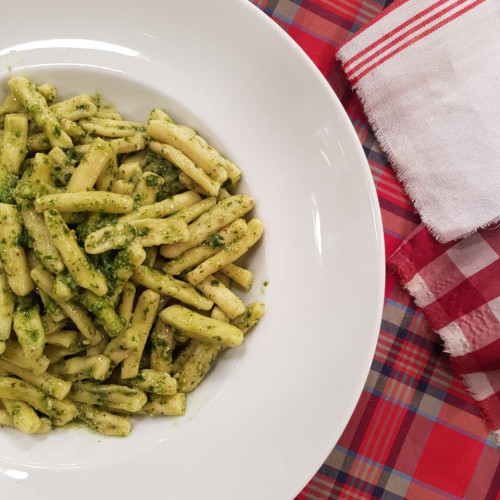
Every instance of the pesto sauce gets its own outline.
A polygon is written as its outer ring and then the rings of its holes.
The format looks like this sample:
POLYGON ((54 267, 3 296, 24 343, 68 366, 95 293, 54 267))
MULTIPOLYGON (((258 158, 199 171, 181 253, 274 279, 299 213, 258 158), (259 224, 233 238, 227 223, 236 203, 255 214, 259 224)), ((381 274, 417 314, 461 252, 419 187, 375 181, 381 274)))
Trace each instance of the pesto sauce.
POLYGON ((17 176, 7 171, 2 169, 0 172, 0 202, 10 204, 15 204, 15 200, 13 194, 19 180, 17 176))

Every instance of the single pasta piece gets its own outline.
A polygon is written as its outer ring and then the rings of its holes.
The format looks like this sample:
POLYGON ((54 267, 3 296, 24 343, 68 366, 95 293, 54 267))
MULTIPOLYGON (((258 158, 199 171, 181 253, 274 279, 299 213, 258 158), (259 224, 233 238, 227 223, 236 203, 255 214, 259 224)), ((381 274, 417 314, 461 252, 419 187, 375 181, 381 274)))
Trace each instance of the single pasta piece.
POLYGON ((44 96, 48 104, 50 104, 56 99, 57 95, 57 90, 55 86, 52 84, 47 82, 37 86, 38 91, 44 96))
POLYGON ((253 275, 251 271, 240 266, 230 263, 220 269, 220 272, 228 277, 239 285, 245 290, 247 291, 251 289, 253 282, 253 275))
POLYGON ((162 396, 167 396, 176 394, 177 390, 177 380, 165 372, 158 371, 151 369, 143 369, 138 372, 136 377, 132 378, 127 381, 128 385, 141 389, 145 392, 162 396))
MULTIPOLYGON (((181 171, 178 178, 179 182, 188 189, 191 190, 195 191, 201 195, 207 197, 211 195, 184 172, 181 171)), ((219 188, 219 192, 220 190, 222 188, 219 188)))
POLYGON ((3 341, 10 338, 13 317, 15 304, 15 297, 9 285, 7 276, 4 270, 0 266, 0 340, 3 341))
POLYGON ((44 212, 44 216, 46 224, 53 242, 58 249, 69 272, 77 284, 82 287, 91 290, 97 295, 101 296, 106 294, 108 289, 104 275, 91 264, 86 257, 84 252, 79 246, 75 236, 68 227, 57 210, 50 209, 44 212))
POLYGON ((172 217, 164 219, 144 219, 133 221, 130 223, 135 229, 137 234, 137 238, 143 247, 150 247, 186 241, 189 237, 188 227, 186 222, 180 218, 172 217))
POLYGON ((0 118, 7 114, 12 113, 21 113, 26 112, 24 107, 20 101, 12 94, 9 94, 5 99, 0 107, 0 118))
POLYGON ((18 300, 13 318, 13 328, 16 334, 20 346, 21 346, 24 356, 31 359, 37 359, 42 355, 45 344, 45 334, 41 320, 39 303, 27 297, 18 300))
POLYGON ((189 356, 180 368, 176 375, 178 382, 178 391, 186 393, 192 391, 199 385, 210 369, 217 356, 224 348, 223 346, 210 344, 193 339, 193 346, 190 350, 189 356))
POLYGON ((75 122, 71 120, 64 118, 59 118, 60 123, 62 128, 72 139, 77 141, 81 140, 85 140, 86 136, 86 132, 75 122))
POLYGON ((48 335, 46 331, 46 344, 54 345, 67 348, 76 342, 78 337, 78 331, 74 330, 60 330, 49 334, 48 335))
POLYGON ((85 251, 89 254, 97 254, 106 252, 112 250, 125 248, 131 244, 136 238, 137 233, 133 226, 129 224, 117 224, 115 225, 105 226, 89 234, 85 240, 85 251))
POLYGON ((0 168, 0 203, 14 204, 15 200, 13 195, 17 184, 18 184, 19 180, 18 176, 10 172, 4 168, 0 168))
POLYGON ((211 317, 218 320, 226 322, 230 322, 230 320, 226 314, 216 305, 215 305, 211 311, 211 317))
POLYGON ((131 161, 129 162, 123 163, 118 167, 117 176, 117 180, 126 180, 132 182, 132 184, 136 185, 142 173, 142 169, 140 163, 137 161, 131 161))
POLYGON ((265 309, 265 305, 261 302, 255 302, 248 305, 244 313, 231 321, 232 324, 236 326, 244 333, 245 333, 252 327, 261 319, 264 314, 265 309))
POLYGON ((120 317, 116 312, 114 303, 108 296, 98 296, 89 290, 85 290, 84 292, 78 295, 77 300, 79 302, 98 319, 103 328, 110 337, 115 337, 125 329, 127 323, 125 319, 120 317))
POLYGON ((241 299, 231 290, 214 276, 209 276, 202 281, 196 286, 205 296, 214 301, 214 302, 231 320, 242 314, 245 310, 245 305, 241 299))
POLYGON ((122 120, 122 118, 121 114, 110 106, 103 106, 99 105, 98 108, 97 114, 95 116, 98 118, 103 118, 111 120, 122 120))
POLYGON ((22 228, 18 211, 15 206, 8 204, 0 203, 0 260, 3 264, 9 286, 16 295, 20 296, 24 296, 31 292, 34 288, 34 284, 31 278, 25 250, 19 243, 22 228))
POLYGON ((146 127, 142 123, 98 117, 89 117, 91 118, 79 120, 79 123, 82 128, 88 132, 105 137, 115 138, 128 137, 134 136, 138 133, 143 133, 146 131, 146 127))
POLYGON ((39 288, 38 293, 40 297, 41 302, 43 305, 47 316, 56 322, 60 322, 68 317, 65 312, 59 304, 41 288, 39 288))
POLYGON ((131 424, 129 419, 125 416, 117 415, 104 410, 98 406, 77 402, 75 404, 77 408, 77 419, 81 420, 90 427, 103 435, 124 437, 129 435, 131 431, 131 424))
POLYGON ((159 293, 173 297, 184 303, 202 310, 210 310, 213 305, 213 301, 205 297, 196 290, 192 285, 160 271, 152 269, 142 265, 134 273, 131 278, 134 283, 144 286, 159 293))
POLYGON ((180 329, 183 333, 189 337, 215 345, 220 345, 228 347, 234 347, 240 345, 243 340, 243 334, 240 329, 230 324, 211 318, 202 315, 192 310, 180 305, 173 305, 166 308, 160 313, 160 317, 165 323, 169 324, 174 328, 180 329))
POLYGON ((149 219, 153 218, 157 219, 166 217, 196 203, 201 201, 199 194, 192 191, 188 191, 174 195, 170 198, 148 205, 142 206, 131 212, 118 218, 118 223, 124 223, 132 220, 145 219, 149 219))
POLYGON ((136 205, 144 206, 149 205, 155 202, 158 193, 164 183, 164 179, 160 176, 152 172, 144 172, 140 177, 138 182, 135 187, 133 195, 136 205))
POLYGON ((111 364, 111 360, 103 355, 95 355, 93 356, 75 356, 65 360, 62 360, 49 366, 49 373, 58 377, 62 377, 66 380, 75 381, 91 378, 95 380, 104 380, 108 376, 111 364))
POLYGON ((99 177, 101 173, 105 168, 108 163, 114 161, 116 164, 116 155, 114 149, 108 142, 103 139, 98 137, 91 144, 88 150, 71 177, 68 183, 66 191, 70 193, 85 191, 92 189, 99 177))
POLYGON ((130 322, 130 328, 136 330, 138 338, 137 345, 135 349, 129 353, 122 363, 121 370, 121 379, 130 379, 138 376, 140 362, 148 337, 150 331, 153 325, 155 320, 160 298, 159 294, 147 288, 139 297, 130 322))
POLYGON ((28 140, 28 114, 6 114, 4 124, 4 132, 0 150, 0 168, 3 168, 14 174, 18 175, 20 167, 28 152, 27 142, 28 140))
POLYGON ((20 210, 23 223, 31 239, 31 245, 35 253, 37 258, 44 267, 53 273, 61 273, 65 268, 63 260, 60 254, 52 240, 45 224, 43 215, 34 210, 30 203, 24 203, 20 205, 20 210))
POLYGON ((43 133, 33 133, 28 135, 27 148, 29 153, 34 152, 46 152, 51 149, 51 145, 49 140, 47 136, 43 133))
POLYGON ((166 416, 177 416, 184 415, 186 410, 186 394, 179 392, 171 396, 163 396, 151 395, 148 401, 141 409, 139 413, 151 416, 163 415, 166 416))
POLYGON ((40 179, 35 182, 27 175, 23 175, 23 177, 17 184, 12 194, 15 199, 15 202, 19 205, 26 203, 32 204, 36 199, 47 194, 50 194, 58 192, 57 188, 44 182, 40 179))
POLYGON ((111 189, 111 192, 118 194, 130 196, 133 194, 135 187, 133 183, 127 180, 125 180, 119 179, 114 182, 111 189))
POLYGON ((64 316, 60 319, 55 320, 46 310, 46 314, 42 315, 42 323, 44 327, 45 332, 47 336, 61 331, 70 327, 70 322, 68 318, 64 316))
POLYGON ((22 432, 29 434, 37 432, 41 425, 41 420, 33 408, 28 404, 23 401, 2 398, 1 401, 5 409, 11 418, 13 426, 22 432))
MULTIPOLYGON (((116 384, 101 384, 83 381, 74 382, 68 397, 73 401, 102 407, 109 410, 117 410, 129 412, 135 412, 141 409, 147 401, 147 397, 145 393, 138 389, 116 384)), ((0 396, 1 394, 1 384, 0 386, 0 396)), ((0 385, 2 379, 0 376, 0 385)))
POLYGON ((147 143, 144 135, 139 133, 134 135, 110 140, 116 154, 130 153, 142 150, 145 148, 147 143))
POLYGON ((215 280, 215 281, 211 284, 217 286, 216 281, 220 282, 224 287, 230 288, 231 286, 231 282, 230 278, 222 273, 223 272, 218 271, 212 275, 215 280))
POLYGON ((158 318, 150 335, 151 346, 150 357, 150 365, 152 369, 163 372, 172 373, 173 352, 176 344, 172 327, 166 324, 159 318, 158 318))
POLYGON ((110 159, 106 165, 102 170, 96 182, 96 188, 101 191, 111 191, 113 185, 116 180, 118 167, 115 147, 112 144, 113 152, 110 159))
MULTIPOLYGON (((120 294, 126 284, 137 269, 144 261, 146 257, 146 253, 140 242, 135 241, 130 244, 130 246, 121 250, 116 254, 114 262, 114 280, 111 298, 115 304, 118 301, 120 294)), ((120 316, 127 317, 123 316, 120 312, 120 316)))
POLYGON ((147 267, 154 268, 158 254, 159 250, 158 246, 150 246, 146 248, 145 247, 146 254, 146 258, 143 264, 147 266, 147 267))
POLYGON ((70 286, 75 284, 71 276, 68 272, 62 272, 57 274, 54 278, 53 292, 57 299, 64 301, 67 301, 73 298, 76 286, 70 286))
POLYGON ((63 193, 49 194, 36 199, 34 204, 35 208, 38 212, 43 212, 49 209, 53 209, 63 213, 82 212, 115 213, 120 214, 130 212, 134 206, 133 198, 129 196, 115 193, 100 191, 87 191, 75 193, 63 193))
POLYGON ((51 174, 52 163, 50 159, 46 154, 40 153, 36 153, 33 162, 33 169, 30 177, 33 182, 42 182, 49 185, 52 183, 51 174))
POLYGON ((215 206, 216 202, 216 197, 209 197, 203 199, 200 201, 180 210, 171 216, 171 218, 179 219, 187 223, 191 222, 215 206))
POLYGON ((58 117, 74 121, 77 121, 81 119, 96 115, 98 109, 91 97, 84 94, 82 94, 66 100, 51 105, 50 108, 58 117))
POLYGON ((135 239, 144 247, 150 247, 187 240, 189 236, 187 225, 183 220, 175 218, 168 218, 166 219, 143 219, 131 221, 129 223, 112 225, 104 227, 88 235, 85 241, 85 249, 87 253, 92 254, 102 253, 111 250, 122 248, 126 246, 135 239))
POLYGON ((125 319, 128 325, 131 318, 136 294, 136 286, 130 281, 126 281, 123 286, 121 293, 120 302, 117 309, 119 316, 125 319))

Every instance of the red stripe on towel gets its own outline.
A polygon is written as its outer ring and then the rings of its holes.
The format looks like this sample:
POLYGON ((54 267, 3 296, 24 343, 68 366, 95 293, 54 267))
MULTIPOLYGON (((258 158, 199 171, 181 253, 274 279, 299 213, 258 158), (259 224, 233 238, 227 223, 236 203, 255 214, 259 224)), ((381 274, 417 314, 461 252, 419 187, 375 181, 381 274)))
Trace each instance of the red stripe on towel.
MULTIPOLYGON (((441 21, 425 31, 407 41, 407 42, 397 47, 356 75, 352 73, 348 75, 352 83, 355 84, 368 73, 409 46, 424 38, 430 34, 466 13, 485 1, 486 0, 476 0, 476 1, 454 13, 454 14, 445 18, 441 21)), ((458 3, 463 3, 463 0, 462 0, 458 3)))

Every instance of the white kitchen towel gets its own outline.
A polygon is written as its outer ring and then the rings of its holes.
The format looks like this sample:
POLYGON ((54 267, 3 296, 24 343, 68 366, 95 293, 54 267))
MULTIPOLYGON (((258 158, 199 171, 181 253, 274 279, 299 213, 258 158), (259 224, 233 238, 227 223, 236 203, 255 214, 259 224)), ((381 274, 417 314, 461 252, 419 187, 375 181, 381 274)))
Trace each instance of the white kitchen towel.
POLYGON ((440 242, 447 242, 467 236, 481 228, 500 221, 500 0, 398 0, 342 46, 337 55, 349 80, 359 97, 377 137, 420 217, 431 233, 440 242))

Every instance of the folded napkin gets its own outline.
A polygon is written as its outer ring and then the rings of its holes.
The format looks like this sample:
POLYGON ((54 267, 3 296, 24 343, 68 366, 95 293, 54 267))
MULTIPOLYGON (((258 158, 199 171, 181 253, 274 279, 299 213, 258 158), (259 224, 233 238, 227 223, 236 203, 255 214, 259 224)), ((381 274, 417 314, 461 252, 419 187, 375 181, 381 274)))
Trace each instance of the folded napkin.
POLYGON ((500 219, 500 0, 398 0, 341 47, 337 54, 347 76, 361 100, 368 118, 380 143, 421 218, 433 236, 441 242, 448 242, 468 235, 500 219))
POLYGON ((500 227, 493 230, 480 230, 473 235, 458 242, 439 244, 422 223, 387 261, 390 267, 398 273, 403 283, 427 318, 432 329, 439 334, 450 357, 451 364, 456 374, 460 376, 471 395, 476 400, 488 426, 500 443, 500 227))

